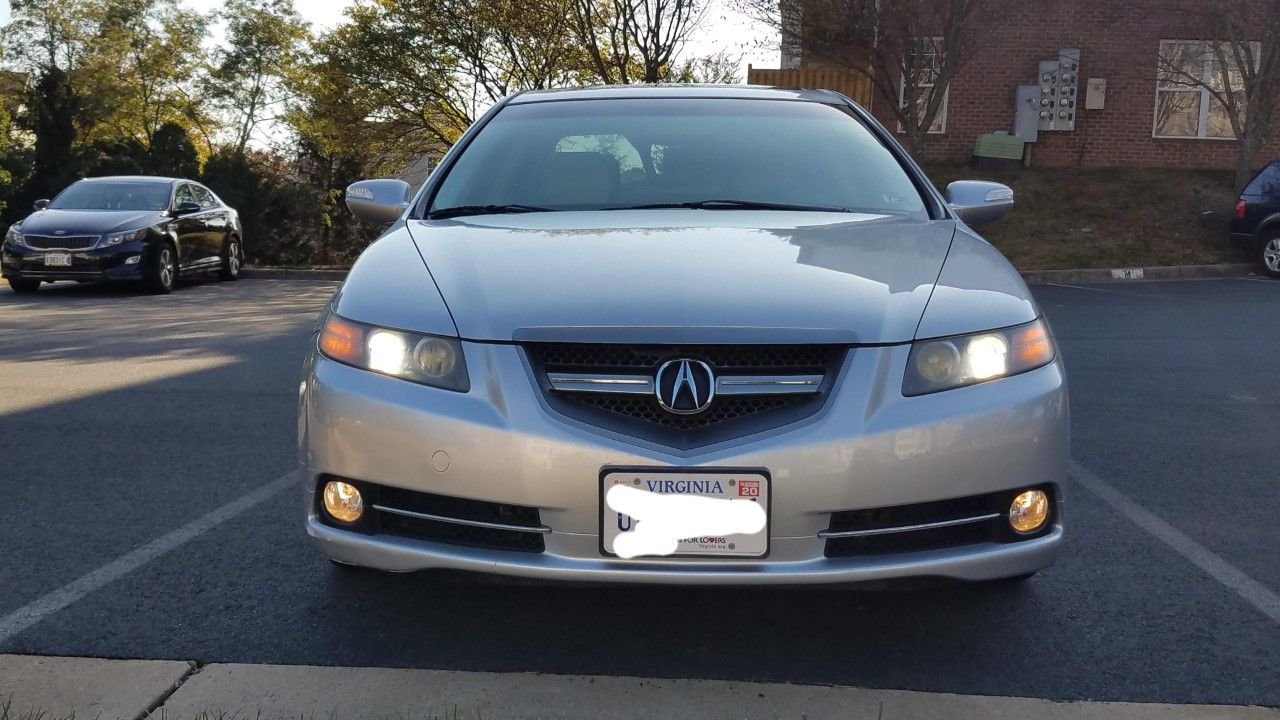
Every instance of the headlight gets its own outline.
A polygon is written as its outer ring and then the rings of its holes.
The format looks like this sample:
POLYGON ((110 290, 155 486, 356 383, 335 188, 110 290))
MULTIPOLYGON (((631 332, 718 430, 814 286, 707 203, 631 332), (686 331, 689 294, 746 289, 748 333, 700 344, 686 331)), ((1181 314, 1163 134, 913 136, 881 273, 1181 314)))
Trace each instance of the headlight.
POLYGON ((1006 329, 963 336, 917 341, 912 347, 903 384, 903 396, 914 396, 937 392, 1002 378, 1036 369, 1049 363, 1055 358, 1055 350, 1044 321, 1038 320, 1028 324, 1006 329))
POLYGON ((323 321, 318 344, 322 354, 336 361, 370 371, 440 388, 462 392, 469 391, 469 380, 464 361, 461 344, 457 339, 411 333, 377 327, 349 321, 329 312, 323 321))
POLYGON ((22 235, 15 226, 10 226, 5 235, 5 242, 6 242, 15 246, 22 246, 25 244, 22 235))
POLYGON ((145 239, 149 230, 145 228, 135 230, 107 235, 103 242, 103 246, 111 246, 145 239))

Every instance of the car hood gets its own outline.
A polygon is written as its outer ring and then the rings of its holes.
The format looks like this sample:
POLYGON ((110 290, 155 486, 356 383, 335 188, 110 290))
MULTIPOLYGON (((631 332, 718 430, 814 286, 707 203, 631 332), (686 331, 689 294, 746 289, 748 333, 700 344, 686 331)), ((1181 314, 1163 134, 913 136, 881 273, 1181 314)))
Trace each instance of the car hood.
POLYGON ((712 342, 809 342, 898 343, 912 340, 955 233, 955 223, 866 214, 704 210, 636 211, 538 213, 408 222, 408 228, 463 338, 488 341, 579 341, 657 343, 712 342))
POLYGON ((124 231, 152 225, 164 217, 164 212, 155 211, 60 210, 55 209, 46 209, 32 214, 23 221, 20 228, 21 232, 42 235, 55 235, 60 231, 67 235, 93 235, 124 231))

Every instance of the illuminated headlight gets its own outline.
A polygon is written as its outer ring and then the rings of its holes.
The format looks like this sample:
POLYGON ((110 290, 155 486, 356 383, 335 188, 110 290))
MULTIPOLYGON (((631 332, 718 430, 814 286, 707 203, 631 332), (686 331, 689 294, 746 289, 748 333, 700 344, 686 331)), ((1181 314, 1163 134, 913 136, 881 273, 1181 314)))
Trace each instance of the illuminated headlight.
POLYGON ((403 332, 349 321, 330 313, 325 317, 319 337, 319 348, 322 354, 336 361, 374 372, 440 388, 462 392, 469 391, 469 381, 460 343, 457 339, 403 332))
POLYGON ((917 396, 989 381, 1033 370, 1053 361, 1055 350, 1044 321, 1038 320, 1022 326, 964 336, 917 341, 912 347, 903 384, 903 396, 917 396))
POLYGON ((102 244, 105 246, 112 246, 145 239, 148 231, 145 227, 137 230, 111 234, 105 237, 102 244))

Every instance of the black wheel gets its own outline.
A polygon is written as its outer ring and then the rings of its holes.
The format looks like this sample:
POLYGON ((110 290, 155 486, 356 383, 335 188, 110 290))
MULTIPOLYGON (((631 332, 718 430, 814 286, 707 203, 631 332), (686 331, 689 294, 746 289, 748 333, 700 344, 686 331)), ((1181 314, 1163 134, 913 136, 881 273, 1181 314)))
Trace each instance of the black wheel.
POLYGON ((242 261, 242 250, 239 238, 232 236, 225 241, 222 256, 222 263, 219 273, 219 278, 224 281, 233 281, 239 278, 242 261))
POLYGON ((164 243, 157 248, 150 259, 144 275, 144 281, 148 291, 158 294, 165 294, 171 292, 175 285, 178 273, 178 265, 175 247, 170 243, 164 243))
POLYGON ((8 281, 10 286, 15 293, 22 294, 26 294, 35 293, 41 285, 41 281, 37 279, 13 278, 8 281))
POLYGON ((1260 258, 1265 272, 1272 277, 1280 277, 1280 232, 1273 231, 1263 238, 1260 245, 1260 258))

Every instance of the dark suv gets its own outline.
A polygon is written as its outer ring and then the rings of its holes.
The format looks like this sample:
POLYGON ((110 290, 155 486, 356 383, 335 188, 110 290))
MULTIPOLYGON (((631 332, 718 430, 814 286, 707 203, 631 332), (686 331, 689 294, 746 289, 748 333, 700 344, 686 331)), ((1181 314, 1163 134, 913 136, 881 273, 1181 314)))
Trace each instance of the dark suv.
POLYGON ((1280 277, 1280 159, 1268 165, 1249 183, 1241 194, 1231 226, 1232 239, 1248 248, 1252 252, 1256 252, 1266 272, 1273 277, 1280 277))
POLYGON ((16 293, 34 293, 44 281, 73 280, 81 282, 126 280, 141 281, 151 292, 168 293, 180 275, 215 271, 225 280, 237 279, 244 255, 240 221, 237 212, 200 183, 182 179, 138 176, 84 179, 71 185, 51 201, 37 200, 34 213, 9 228, 0 247, 0 272, 16 293))

